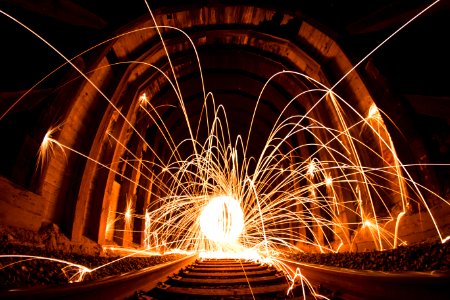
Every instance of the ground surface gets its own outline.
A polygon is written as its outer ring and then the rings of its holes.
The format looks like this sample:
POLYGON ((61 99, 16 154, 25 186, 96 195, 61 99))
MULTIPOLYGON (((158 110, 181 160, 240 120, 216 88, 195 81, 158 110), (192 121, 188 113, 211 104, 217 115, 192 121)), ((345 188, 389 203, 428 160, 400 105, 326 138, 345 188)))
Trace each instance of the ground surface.
MULTIPOLYGON (((69 268, 63 269, 67 264, 40 259, 16 258, 0 258, 0 290, 5 290, 15 288, 22 288, 45 285, 56 285, 67 284, 70 277, 76 274, 78 268, 69 268)), ((92 269, 116 260, 120 257, 113 256, 105 257, 74 254, 66 254, 62 252, 49 252, 42 249, 9 244, 0 246, 0 255, 16 255, 14 254, 41 256, 55 258, 79 264, 92 269)), ((171 255, 140 257, 130 257, 113 263, 86 275, 85 280, 92 280, 120 274, 141 269, 181 258, 182 255, 171 254, 171 255)))
MULTIPOLYGON (((403 246, 392 250, 357 253, 315 254, 307 253, 299 253, 290 258, 302 262, 346 268, 364 270, 374 270, 394 272, 415 271, 431 271, 436 270, 444 272, 450 272, 450 245, 436 242, 405 247, 403 246)), ((45 285, 57 285, 66 284, 69 278, 76 273, 76 268, 69 268, 62 271, 66 264, 37 259, 0 258, 0 290, 45 285)), ((1 244, 0 249, 0 255, 26 254, 56 258, 83 265, 89 268, 94 268, 116 260, 118 257, 111 256, 105 257, 91 255, 71 254, 66 254, 61 251, 49 252, 43 249, 11 244, 1 244)), ((177 259, 182 257, 182 255, 171 255, 127 258, 109 265, 87 275, 84 280, 92 280, 129 272, 177 259)))
POLYGON ((401 246, 396 249, 381 251, 353 253, 336 253, 322 254, 300 253, 293 255, 291 258, 297 261, 308 263, 318 264, 352 269, 367 270, 373 270, 394 272, 405 271, 430 271, 437 270, 450 272, 450 247, 449 243, 444 244, 438 242, 434 243, 426 243, 409 246, 401 246))

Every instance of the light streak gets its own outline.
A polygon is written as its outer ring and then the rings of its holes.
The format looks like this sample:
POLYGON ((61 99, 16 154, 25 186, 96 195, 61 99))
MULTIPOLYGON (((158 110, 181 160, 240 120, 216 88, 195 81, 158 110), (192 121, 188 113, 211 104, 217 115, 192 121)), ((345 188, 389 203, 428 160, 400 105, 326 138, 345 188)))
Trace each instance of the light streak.
POLYGON ((59 148, 62 152, 65 157, 65 153, 64 150, 61 146, 53 137, 54 134, 59 130, 62 125, 61 125, 50 128, 45 134, 38 152, 38 158, 37 163, 36 170, 39 169, 42 171, 42 169, 46 164, 49 158, 53 155, 55 155, 55 146, 59 148))
MULTIPOLYGON (((150 176, 140 174, 159 187, 160 194, 118 171, 114 165, 106 165, 57 140, 54 135, 62 126, 50 127, 43 140, 39 152, 39 166, 44 166, 48 160, 61 153, 53 151, 56 145, 65 156, 67 151, 80 155, 148 192, 151 196, 153 206, 147 208, 144 215, 135 214, 132 200, 128 199, 125 211, 107 222, 107 234, 113 232, 116 221, 124 219, 129 226, 133 218, 142 218, 145 222, 143 250, 104 246, 106 249, 136 255, 159 255, 163 253, 198 253, 201 258, 239 258, 273 264, 286 271, 291 279, 290 293, 298 279, 303 289, 313 289, 299 269, 287 269, 278 257, 303 250, 307 244, 320 252, 337 252, 344 246, 351 246, 362 231, 369 231, 374 245, 380 250, 407 243, 400 238, 400 223, 412 201, 425 207, 443 244, 450 236, 444 238, 423 194, 431 194, 449 205, 447 200, 414 181, 407 169, 412 165, 404 165, 398 158, 382 117, 382 111, 373 103, 363 114, 332 90, 374 52, 408 24, 439 1, 436 1, 392 34, 353 67, 330 88, 305 74, 294 71, 282 71, 272 75, 261 89, 251 120, 246 141, 240 135, 232 139, 224 106, 216 104, 212 93, 206 93, 199 57, 192 39, 179 29, 168 26, 159 26, 146 1, 154 26, 144 28, 156 30, 168 59, 173 78, 149 63, 136 61, 122 62, 121 64, 141 64, 153 68, 166 79, 176 96, 180 107, 169 104, 158 105, 151 102, 146 92, 140 92, 137 98, 140 108, 157 127, 170 152, 169 158, 163 159, 136 129, 134 125, 90 79, 59 51, 27 27, 22 25, 57 52, 91 84, 155 155, 155 162, 144 161, 109 131, 105 133, 117 147, 124 149, 133 158, 121 161, 138 171, 132 162, 139 161, 150 176), (193 130, 173 65, 161 32, 162 28, 181 31, 195 50, 201 77, 203 97, 202 116, 205 126, 193 130), (311 83, 313 88, 302 91, 286 104, 271 131, 259 157, 250 157, 248 151, 254 122, 262 94, 271 81, 281 75, 301 78, 311 83), (180 108, 189 133, 187 140, 176 143, 158 110, 163 107, 180 108), (307 101, 308 97, 314 97, 315 101, 304 115, 284 115, 295 101, 307 101), (325 101, 336 120, 336 124, 326 126, 316 112, 325 101), (290 140, 300 134, 311 136, 313 141, 300 145, 291 145, 290 140), (384 198, 384 194, 397 196, 402 207, 401 211, 394 211, 394 205, 384 198), (377 166, 368 165, 361 152, 371 155, 380 162, 377 166), (390 187, 377 183, 384 177, 395 179, 390 187), (340 214, 346 211, 354 215, 357 221, 348 221, 340 214), (180 148, 192 143, 192 153, 181 153, 180 148), (360 136, 364 132, 377 142, 373 145, 360 136), (196 139, 201 133, 208 135, 205 140, 196 139), (393 229, 386 227, 391 222, 395 224, 393 229)), ((96 270, 68 263, 78 271, 69 280, 81 281, 86 273, 96 270)))
MULTIPOLYGON (((62 267, 62 271, 67 278, 69 282, 79 282, 83 280, 86 274, 92 272, 92 269, 86 267, 82 265, 74 263, 59 259, 39 256, 25 255, 0 255, 0 258, 16 258, 29 260, 31 259, 52 261, 53 262, 66 264, 68 266, 62 267)), ((12 265, 8 264, 10 265, 0 267, 0 270, 12 265)))
POLYGON ((147 96, 145 92, 143 93, 139 96, 139 100, 140 104, 141 105, 145 106, 148 102, 149 101, 147 96))
POLYGON ((131 221, 132 215, 132 208, 133 202, 130 200, 128 200, 127 205, 126 211, 125 212, 124 217, 127 223, 129 223, 131 221))
POLYGON ((316 170, 315 162, 312 159, 309 165, 308 164, 308 169, 307 174, 311 177, 313 177, 316 170))

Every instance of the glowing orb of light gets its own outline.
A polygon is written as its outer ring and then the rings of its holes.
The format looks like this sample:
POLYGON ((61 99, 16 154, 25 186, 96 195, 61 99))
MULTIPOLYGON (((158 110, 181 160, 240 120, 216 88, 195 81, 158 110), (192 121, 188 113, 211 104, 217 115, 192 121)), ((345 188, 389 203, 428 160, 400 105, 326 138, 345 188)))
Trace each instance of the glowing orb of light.
POLYGON ((199 218, 200 220, 200 226, 203 233, 208 239, 218 243, 228 243, 236 241, 239 236, 242 232, 244 227, 244 214, 237 200, 229 196, 218 196, 211 199, 209 203, 204 208, 199 218))

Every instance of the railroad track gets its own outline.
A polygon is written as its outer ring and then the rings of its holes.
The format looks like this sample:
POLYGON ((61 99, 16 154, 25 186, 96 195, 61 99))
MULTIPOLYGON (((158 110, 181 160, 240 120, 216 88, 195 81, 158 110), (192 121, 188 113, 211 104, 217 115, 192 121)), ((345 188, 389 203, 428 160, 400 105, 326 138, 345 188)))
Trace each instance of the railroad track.
MULTIPOLYGON (((20 290, 0 291, 0 299, 19 300, 27 299, 34 300, 64 299, 69 300, 91 300, 108 299, 112 300, 147 299, 161 300, 166 299, 236 299, 315 299, 305 287, 305 297, 301 295, 302 289, 301 283, 286 297, 289 284, 283 274, 270 266, 239 260, 199 260, 194 256, 188 256, 179 260, 141 270, 90 282, 82 282, 53 287, 39 287, 20 290)), ((447 300, 450 293, 450 272, 411 272, 393 273, 374 271, 361 271, 316 265, 284 260, 285 264, 292 270, 299 268, 304 277, 313 285, 316 292, 333 300, 396 300, 400 299, 417 300, 429 299, 447 300)))
MULTIPOLYGON (((196 262, 186 267, 181 269, 178 273, 168 277, 166 281, 160 283, 150 291, 141 293, 140 297, 144 299, 183 299, 187 300, 196 299, 287 299, 286 293, 289 287, 289 285, 283 273, 270 266, 252 262, 247 262, 242 260, 220 259, 208 259, 204 260, 196 260, 196 262)), ((291 295, 288 299, 293 299, 291 295)))

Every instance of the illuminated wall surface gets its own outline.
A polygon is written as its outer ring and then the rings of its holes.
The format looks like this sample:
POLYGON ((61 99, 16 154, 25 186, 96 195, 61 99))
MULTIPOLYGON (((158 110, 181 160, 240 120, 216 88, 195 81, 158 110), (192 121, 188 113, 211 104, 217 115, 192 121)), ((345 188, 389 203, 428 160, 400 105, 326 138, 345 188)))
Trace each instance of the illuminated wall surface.
POLYGON ((354 10, 331 6, 331 2, 322 0, 323 12, 314 4, 277 7, 267 1, 262 4, 219 1, 180 6, 142 1, 138 7, 124 8, 124 14, 135 9, 135 18, 119 17, 121 7, 93 7, 89 10, 69 1, 57 11, 39 12, 32 4, 21 6, 12 1, 1 8, 1 19, 7 40, 1 48, 12 56, 16 50, 21 59, 6 62, 2 71, 0 131, 4 138, 1 147, 0 213, 2 225, 38 231, 42 224, 55 224, 73 245, 96 245, 164 251, 173 250, 268 258, 299 251, 330 252, 384 250, 425 241, 446 241, 450 236, 448 98, 439 69, 449 62, 442 49, 429 42, 445 36, 444 15, 448 10, 444 3, 385 6, 364 10, 355 3, 354 10), (104 19, 112 23, 115 16, 129 23, 107 26, 97 14, 105 11, 104 19), (437 56, 412 57, 425 49, 437 56), (32 22, 35 12, 48 23, 32 22), (73 28, 73 39, 63 31, 68 27, 73 28), (82 15, 79 19, 70 14, 70 8, 82 15), (47 34, 60 34, 58 39, 46 38, 47 34), (334 9, 341 13, 342 20, 332 13, 334 9), (61 28, 51 27, 52 22, 63 24, 61 28))

